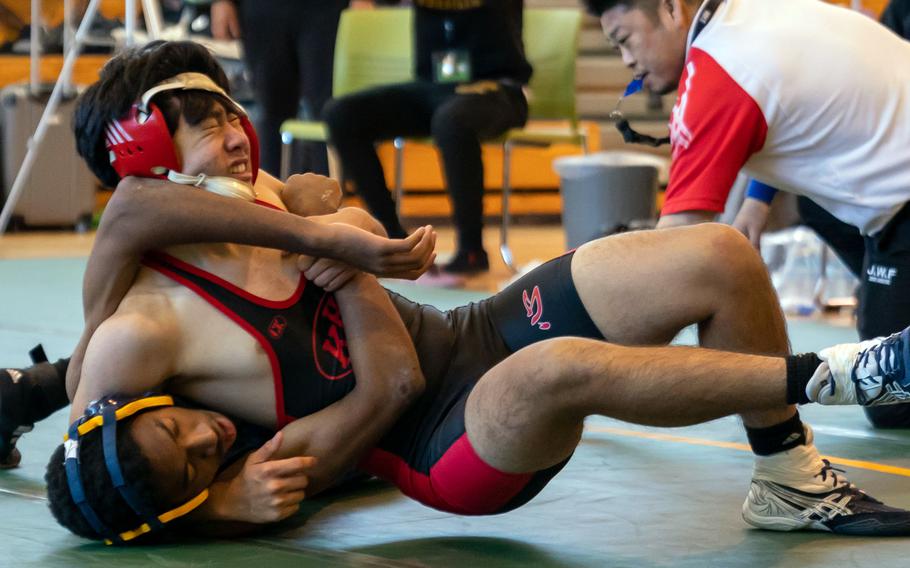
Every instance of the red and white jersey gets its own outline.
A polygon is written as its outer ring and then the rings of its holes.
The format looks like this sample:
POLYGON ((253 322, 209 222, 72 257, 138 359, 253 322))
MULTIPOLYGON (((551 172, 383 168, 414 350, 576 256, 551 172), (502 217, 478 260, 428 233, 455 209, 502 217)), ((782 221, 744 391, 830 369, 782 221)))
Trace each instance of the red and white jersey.
POLYGON ((863 234, 876 234, 910 198, 910 44, 868 17, 816 0, 726 0, 690 47, 670 123, 673 159, 663 215, 692 210, 722 211, 730 188, 740 169, 762 182, 797 194, 806 195, 843 221, 858 227, 863 234))

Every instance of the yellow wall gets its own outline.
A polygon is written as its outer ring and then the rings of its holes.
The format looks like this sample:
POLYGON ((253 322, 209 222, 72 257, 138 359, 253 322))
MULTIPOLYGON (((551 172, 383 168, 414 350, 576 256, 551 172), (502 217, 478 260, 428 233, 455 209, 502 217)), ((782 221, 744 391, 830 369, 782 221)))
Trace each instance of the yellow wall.
MULTIPOLYGON (((29 56, 0 55, 0 88, 9 84, 29 81, 29 56)), ((109 58, 107 55, 83 55, 77 59, 73 73, 73 82, 78 85, 86 85, 96 82, 99 76, 99 71, 109 58)), ((55 82, 63 65, 63 57, 59 55, 42 56, 40 68, 40 77, 42 82, 55 82)))
MULTIPOLYGON (((63 20, 63 0, 42 0, 41 5, 41 13, 44 24, 53 27, 61 24, 63 20)), ((0 4, 19 19, 26 24, 30 23, 31 7, 31 0, 0 0, 0 4)), ((123 18, 126 3, 122 0, 102 0, 99 7, 100 13, 108 18, 123 18)), ((15 39, 19 36, 20 30, 14 29, 0 20, 0 43, 4 43, 15 39)), ((88 4, 87 0, 76 0, 73 4, 83 11, 88 4)), ((137 2, 137 11, 141 15, 141 3, 137 2)))

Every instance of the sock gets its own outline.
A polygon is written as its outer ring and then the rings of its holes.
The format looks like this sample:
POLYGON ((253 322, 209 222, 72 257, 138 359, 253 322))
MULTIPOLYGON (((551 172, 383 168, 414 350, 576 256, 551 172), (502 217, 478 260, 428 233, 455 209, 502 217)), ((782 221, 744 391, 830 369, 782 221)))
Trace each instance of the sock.
POLYGON ((806 404, 810 402, 806 394, 806 388, 809 381, 815 371, 822 362, 815 353, 807 353, 803 354, 791 355, 786 358, 787 404, 806 404))
POLYGON ((756 455, 763 456, 768 456, 789 450, 806 443, 805 429, 797 411, 793 417, 779 424, 764 428, 754 428, 746 427, 746 432, 751 448, 756 455))

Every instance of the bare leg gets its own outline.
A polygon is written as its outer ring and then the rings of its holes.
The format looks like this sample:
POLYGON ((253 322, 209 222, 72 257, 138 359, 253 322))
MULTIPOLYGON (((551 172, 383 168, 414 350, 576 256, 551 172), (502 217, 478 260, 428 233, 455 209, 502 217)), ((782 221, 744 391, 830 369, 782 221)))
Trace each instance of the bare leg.
MULTIPOLYGON (((572 275, 581 300, 594 322, 610 342, 629 345, 654 345, 667 343, 683 328, 694 323, 698 325, 700 346, 731 351, 785 356, 789 351, 785 322, 764 264, 746 239, 732 228, 714 223, 690 227, 624 234, 595 241, 580 247, 573 258, 572 275)), ((749 427, 762 427, 781 423, 796 412, 781 399, 777 407, 769 408, 756 393, 753 407, 766 409, 743 414, 743 422, 749 427)), ((732 369, 733 376, 745 380, 740 370, 732 369)))
POLYGON ((586 415, 598 414, 636 423, 657 426, 685 426, 732 414, 775 408, 784 405, 786 388, 785 363, 782 358, 730 353, 690 347, 624 347, 598 341, 576 338, 560 338, 537 343, 519 351, 486 373, 469 396, 466 409, 466 425, 468 436, 479 456, 495 468, 514 473, 537 471, 558 463, 570 455, 578 444, 586 415))

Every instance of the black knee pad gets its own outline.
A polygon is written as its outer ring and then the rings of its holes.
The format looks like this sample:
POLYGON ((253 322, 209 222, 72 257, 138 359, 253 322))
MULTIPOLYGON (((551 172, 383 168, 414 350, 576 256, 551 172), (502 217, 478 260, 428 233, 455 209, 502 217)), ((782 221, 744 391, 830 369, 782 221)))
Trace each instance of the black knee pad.
POLYGON ((0 369, 0 429, 13 429, 23 424, 30 424, 43 419, 69 403, 66 391, 66 374, 69 360, 65 359, 52 364, 45 361, 23 369, 0 369))
POLYGON ((24 369, 0 369, 0 469, 18 465, 19 459, 15 446, 19 436, 31 430, 34 423, 44 418, 68 404, 65 381, 69 360, 65 359, 52 364, 45 361, 43 350, 37 348, 31 352, 33 360, 43 361, 24 369))
POLYGON ((20 435, 31 428, 30 424, 22 424, 22 417, 25 404, 23 394, 24 390, 21 385, 22 373, 16 369, 0 369, 0 468, 11 467, 18 465, 19 458, 11 458, 17 440, 20 435))
POLYGON ((24 393, 25 389, 23 380, 27 378, 20 369, 0 369, 0 434, 6 431, 14 429, 19 425, 26 403, 24 393))
POLYGON ((871 424, 877 428, 910 428, 910 403, 897 404, 863 408, 871 424))

